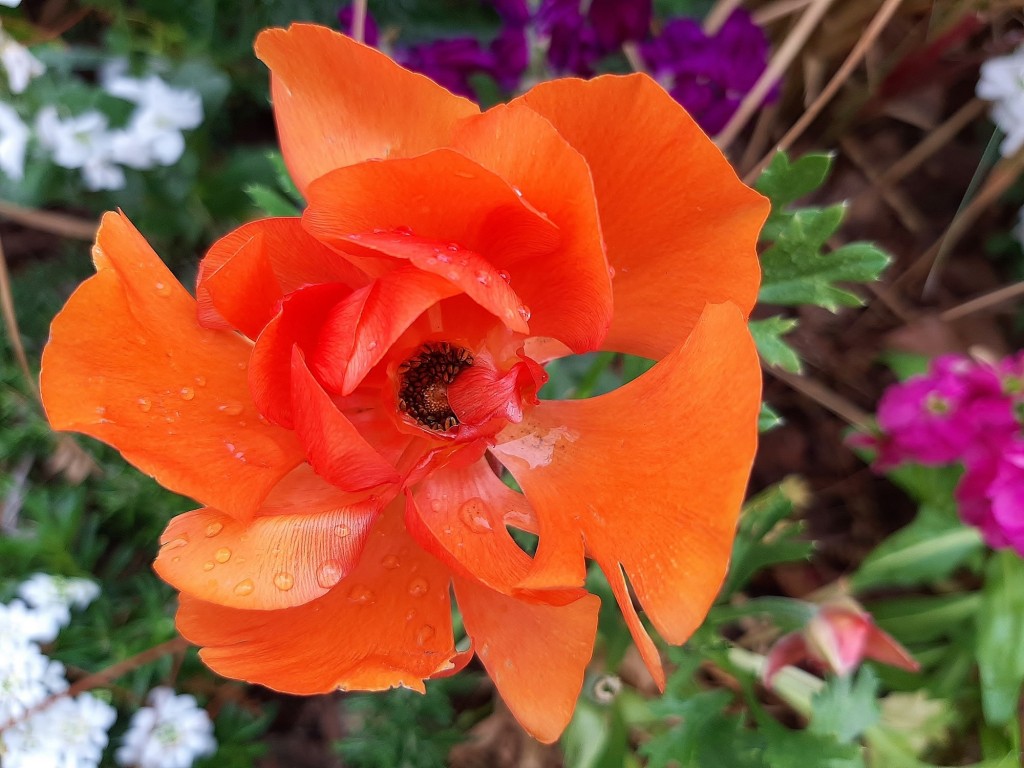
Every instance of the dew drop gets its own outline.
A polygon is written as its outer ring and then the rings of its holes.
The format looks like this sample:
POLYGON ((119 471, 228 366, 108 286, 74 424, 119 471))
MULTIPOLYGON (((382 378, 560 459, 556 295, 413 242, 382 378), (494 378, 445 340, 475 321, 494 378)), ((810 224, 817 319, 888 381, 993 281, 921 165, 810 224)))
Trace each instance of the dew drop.
POLYGON ((230 401, 223 404, 219 405, 217 410, 229 416, 235 416, 239 415, 243 412, 244 407, 241 403, 234 401, 230 401))
POLYGON ((413 232, 412 228, 406 225, 402 225, 395 228, 395 232, 401 235, 406 236, 412 236, 413 232))
POLYGON ((343 571, 341 564, 334 560, 329 560, 322 563, 319 567, 317 573, 317 580, 320 586, 326 589, 334 586, 342 579, 343 571))
POLYGON ((206 561, 202 567, 204 571, 211 571, 215 567, 215 563, 212 561, 206 561))
POLYGON ((524 321, 529 321, 532 315, 530 308, 526 305, 522 305, 518 308, 518 312, 524 321))
POLYGON ((509 283, 510 281, 510 275, 507 271, 503 270, 499 270, 498 275, 504 282, 509 283))
POLYGON ((350 590, 348 594, 349 601, 358 604, 369 604, 373 602, 374 598, 374 593, 369 589, 362 585, 355 585, 350 590))
POLYGON ((206 386, 207 380, 205 376, 196 376, 194 380, 197 386, 202 387, 206 386))
POLYGON ((214 559, 219 563, 226 563, 230 559, 231 555, 231 550, 227 548, 221 548, 216 551, 214 555, 214 559))
POLYGON ((518 187, 514 186, 512 188, 516 195, 520 197, 523 197, 523 193, 518 187))
POLYGON ((378 347, 378 343, 376 340, 372 340, 367 343, 367 346, 368 350, 374 350, 378 347))
POLYGON ((458 244, 454 243, 448 243, 446 247, 448 251, 456 252, 460 250, 460 248, 458 244))
POLYGON ((608 269, 608 273, 610 278, 613 279, 615 278, 616 272, 615 268, 613 266, 609 265, 608 269))
POLYGON ((155 289, 157 294, 162 297, 169 297, 172 292, 171 286, 162 282, 157 282, 155 285, 155 289))
POLYGON ((435 498, 430 501, 430 507, 432 511, 437 512, 441 512, 443 508, 443 504, 441 500, 435 498))
POLYGON ((482 285, 485 286, 489 285, 491 279, 488 274, 483 272, 479 272, 476 277, 477 282, 482 285))
POLYGON ((282 591, 287 591, 293 588, 294 584, 294 579, 293 575, 287 572, 279 572, 274 577, 273 582, 276 588, 282 591))
POLYGON ((433 626, 426 624, 417 630, 416 639, 417 644, 421 646, 425 645, 431 641, 436 635, 436 631, 433 626))
POLYGON ((183 535, 182 535, 168 541, 162 545, 162 549, 168 551, 180 548, 186 546, 188 543, 188 537, 183 535))
POLYGON ((245 579, 237 584, 234 588, 234 594, 241 596, 246 596, 250 594, 254 591, 254 585, 251 579, 245 579))
POLYGON ((172 558, 172 562, 177 563, 179 563, 181 560, 180 556, 176 556, 172 558))
POLYGON ((474 497, 464 502, 460 507, 459 512, 459 516, 463 523, 472 531, 476 533, 485 533, 493 529, 488 516, 486 503, 478 497, 474 497))
POLYGON ((342 524, 335 526, 334 531, 335 536, 342 538, 349 536, 351 532, 350 528, 347 525, 342 524))
POLYGON ((240 370, 245 371, 247 368, 247 363, 243 361, 236 363, 237 368, 240 370))
POLYGON ((195 393, 193 389, 189 387, 183 387, 180 391, 180 395, 183 400, 189 401, 193 399, 195 395, 195 393))
POLYGON ((144 397, 137 400, 138 404, 141 411, 147 413, 152 409, 152 403, 150 399, 144 397))
POLYGON ((212 522, 206 527, 205 531, 205 535, 210 538, 215 536, 220 533, 223 528, 223 524, 220 522, 212 522))
POLYGON ((400 562, 398 557, 394 555, 387 555, 382 559, 381 564, 385 569, 392 570, 396 569, 400 567, 400 562))
POLYGON ((426 594, 429 587, 428 583, 423 577, 416 577, 409 583, 408 590, 409 594, 414 597, 420 597, 426 594))

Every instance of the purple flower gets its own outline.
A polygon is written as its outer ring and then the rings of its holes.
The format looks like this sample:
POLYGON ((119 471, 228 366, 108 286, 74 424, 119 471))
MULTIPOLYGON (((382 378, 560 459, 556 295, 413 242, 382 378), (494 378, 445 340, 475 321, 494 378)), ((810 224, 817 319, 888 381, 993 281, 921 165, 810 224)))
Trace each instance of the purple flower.
POLYGON ((523 75, 529 64, 529 45, 524 27, 505 26, 489 47, 492 58, 492 65, 489 73, 503 90, 507 92, 513 92, 518 88, 523 75))
POLYGON ((542 0, 537 13, 536 22, 538 33, 548 38, 548 62, 556 72, 570 72, 583 76, 593 75, 596 63, 603 57, 617 50, 628 40, 639 40, 648 34, 651 16, 651 0, 592 0, 584 14, 580 0, 542 0))
MULTIPOLYGON (((691 19, 675 19, 666 24, 660 35, 642 45, 641 50, 646 64, 653 74, 663 82, 675 99, 685 107, 707 133, 716 133, 724 127, 767 66, 769 43, 762 29, 756 25, 746 11, 737 8, 714 36, 707 36, 697 22, 691 19)), ((765 97, 767 102, 777 97, 777 87, 765 97)))
POLYGON ((524 27, 530 22, 530 10, 526 0, 491 0, 496 11, 504 23, 513 26, 520 27, 524 27))
POLYGON ((409 69, 424 74, 454 93, 473 98, 475 93, 471 83, 471 76, 483 72, 490 72, 495 66, 494 55, 483 47, 477 39, 469 37, 460 37, 440 40, 407 48, 396 53, 396 60, 409 69))
MULTIPOLYGON (((368 11, 364 21, 363 40, 369 46, 376 47, 379 42, 379 30, 375 20, 368 11)), ((338 18, 341 31, 350 36, 354 36, 353 21, 354 23, 354 14, 352 5, 347 5, 339 10, 338 14, 338 18)))

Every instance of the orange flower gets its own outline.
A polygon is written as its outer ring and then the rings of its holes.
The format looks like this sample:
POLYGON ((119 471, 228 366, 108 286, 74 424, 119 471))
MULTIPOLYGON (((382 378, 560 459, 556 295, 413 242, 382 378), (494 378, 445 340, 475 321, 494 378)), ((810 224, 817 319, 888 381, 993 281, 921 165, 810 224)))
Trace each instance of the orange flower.
POLYGON ((54 322, 43 361, 42 388, 51 423, 100 438, 167 487, 205 505, 170 521, 154 566, 181 594, 178 627, 216 672, 297 694, 404 686, 423 691, 423 679, 451 673, 476 653, 519 721, 540 740, 554 741, 570 718, 593 647, 599 600, 584 590, 585 556, 602 566, 651 672, 663 683, 659 657, 634 608, 626 578, 654 626, 670 643, 683 643, 702 620, 723 578, 755 445, 761 376, 746 322, 760 282, 754 243, 769 206, 738 180, 719 151, 661 88, 644 75, 549 82, 486 112, 369 49, 322 27, 299 25, 261 33, 255 49, 272 71, 272 92, 284 158, 309 204, 301 218, 254 221, 216 242, 200 266, 196 300, 181 287, 123 215, 105 216, 93 251, 97 273, 80 287, 54 322), (583 401, 538 401, 545 361, 601 348, 659 360, 646 375, 610 394, 583 401), (472 647, 460 653, 454 646, 449 593, 452 585, 472 647), (508 533, 509 526, 539 533, 537 556, 524 554, 508 533), (494 469, 505 466, 525 493, 509 490, 494 469))

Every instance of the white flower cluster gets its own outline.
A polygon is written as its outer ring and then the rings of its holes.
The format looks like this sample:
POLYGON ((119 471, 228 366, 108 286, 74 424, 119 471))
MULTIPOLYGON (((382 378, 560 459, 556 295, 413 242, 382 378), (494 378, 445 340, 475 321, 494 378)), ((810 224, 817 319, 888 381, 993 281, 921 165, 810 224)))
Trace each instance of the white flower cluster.
MULTIPOLYGON (((80 171, 85 185, 90 190, 115 190, 125 187, 125 167, 143 170, 158 166, 170 166, 179 161, 185 149, 183 131, 194 129, 203 122, 201 95, 196 90, 173 88, 153 73, 141 79, 126 76, 126 62, 119 61, 101 71, 101 86, 107 93, 134 104, 135 108, 126 126, 111 129, 104 113, 94 109, 78 115, 62 116, 54 104, 43 107, 36 116, 34 128, 40 144, 49 154, 54 163, 62 167, 80 171)), ((31 131, 11 104, 0 103, 0 172, 16 181, 23 179, 26 153, 31 131)), ((44 65, 0 28, 0 65, 6 72, 10 90, 16 94, 23 92, 31 79, 45 72, 44 65)))
MULTIPOLYGON (((36 573, 19 586, 17 598, 0 607, 0 765, 4 768, 97 768, 108 742, 108 732, 116 718, 116 709, 88 692, 74 698, 54 697, 68 690, 63 665, 46 657, 39 644, 51 642, 70 621, 72 608, 84 608, 99 595, 99 587, 91 581, 36 573)), ((115 756, 118 764, 135 768, 189 768, 196 758, 214 753, 217 747, 210 718, 191 695, 176 695, 172 689, 158 686, 149 693, 149 705, 136 712, 115 756)))
POLYGON ((212 723, 206 711, 198 706, 195 699, 189 695, 176 695, 172 689, 158 686, 149 693, 149 707, 143 707, 132 717, 129 728, 116 754, 117 763, 134 768, 189 768, 196 758, 213 754, 217 748, 212 723))
POLYGON ((992 119, 1005 135, 999 150, 1004 157, 1016 153, 1024 144, 1024 46, 1020 46, 1013 54, 988 60, 981 67, 981 75, 976 89, 977 97, 993 102, 991 113, 992 119))
POLYGON ((95 768, 107 743, 107 733, 116 718, 116 711, 108 704, 86 692, 75 698, 59 698, 40 709, 35 709, 68 688, 62 664, 46 657, 38 644, 54 640, 60 630, 70 622, 72 607, 83 608, 99 595, 98 585, 85 579, 55 577, 40 573, 32 576, 18 587, 19 598, 0 606, 0 727, 12 721, 17 723, 0 732, 0 763, 6 768, 39 768, 44 765, 65 768, 95 768))

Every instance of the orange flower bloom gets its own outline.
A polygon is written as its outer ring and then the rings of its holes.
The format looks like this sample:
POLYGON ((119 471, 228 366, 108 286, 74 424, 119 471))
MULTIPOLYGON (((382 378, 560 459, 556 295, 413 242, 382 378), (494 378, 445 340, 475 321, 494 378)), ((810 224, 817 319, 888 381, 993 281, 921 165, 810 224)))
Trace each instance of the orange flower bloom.
POLYGON ((322 27, 299 25, 261 33, 255 50, 272 71, 272 94, 284 157, 309 206, 300 218, 254 221, 216 242, 200 266, 195 300, 182 288, 123 215, 105 216, 93 251, 97 273, 79 288, 55 321, 43 361, 42 390, 51 424, 100 438, 166 486, 205 505, 170 521, 154 567, 182 593, 177 625, 216 672, 296 694, 403 686, 423 691, 423 679, 452 673, 476 654, 519 721, 541 741, 555 740, 571 715, 594 644, 599 600, 584 590, 585 556, 602 566, 652 674, 664 682, 657 652, 634 608, 626 578, 654 626, 670 643, 683 643, 702 620, 723 579, 755 445, 761 376, 746 321, 760 282, 754 245, 768 202, 739 182, 721 154, 670 96, 645 75, 550 82, 486 112, 367 48, 322 27), (548 359, 601 348, 659 360, 646 375, 610 394, 583 401, 538 401, 548 359), (450 614, 452 586, 472 647, 456 651, 450 614), (539 533, 539 550, 530 558, 512 540, 508 526, 539 533), (506 467, 524 492, 508 489, 494 470, 506 467))

